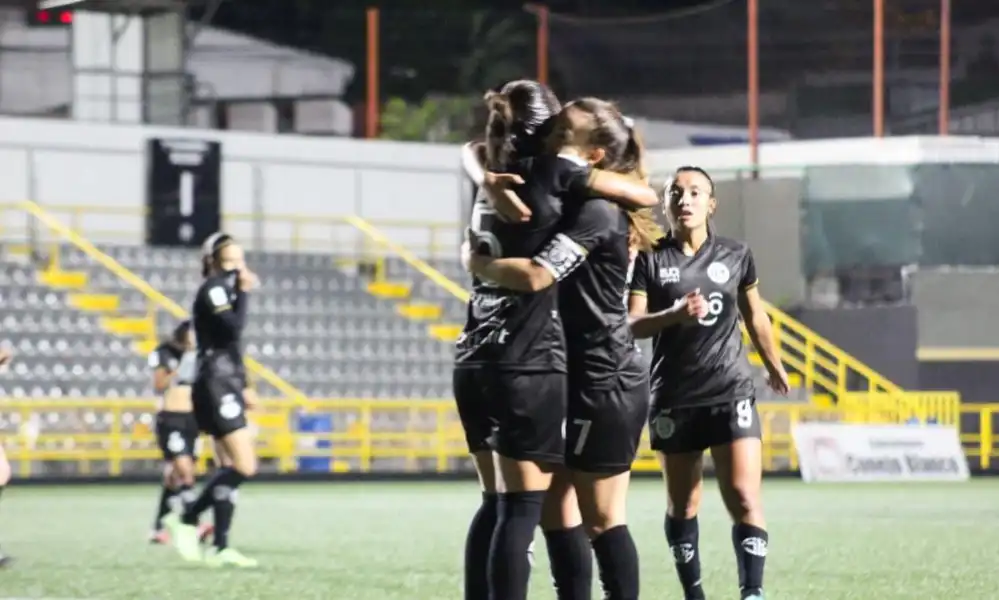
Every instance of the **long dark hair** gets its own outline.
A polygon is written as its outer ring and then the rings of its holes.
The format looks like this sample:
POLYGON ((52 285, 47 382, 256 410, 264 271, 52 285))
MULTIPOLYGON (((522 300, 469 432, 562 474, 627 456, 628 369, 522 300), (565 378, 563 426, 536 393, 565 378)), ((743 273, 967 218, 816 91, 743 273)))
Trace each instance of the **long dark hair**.
POLYGON ((486 129, 486 166, 491 170, 501 170, 516 156, 534 155, 542 151, 545 128, 561 110, 561 104, 552 90, 542 83, 532 80, 515 80, 506 84, 498 91, 487 92, 484 98, 489 111, 486 129))
POLYGON ((235 240, 230 235, 223 232, 217 232, 205 240, 202 247, 202 277, 205 278, 209 276, 214 265, 218 262, 221 250, 235 243, 235 240))

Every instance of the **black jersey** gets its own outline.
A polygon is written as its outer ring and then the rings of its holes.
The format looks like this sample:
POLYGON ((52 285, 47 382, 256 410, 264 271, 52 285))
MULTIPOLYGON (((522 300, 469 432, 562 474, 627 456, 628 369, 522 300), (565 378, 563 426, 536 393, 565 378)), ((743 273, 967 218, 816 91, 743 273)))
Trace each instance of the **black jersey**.
MULTIPOLYGON (((468 304, 466 324, 456 343, 456 368, 472 368, 486 366, 504 370, 566 372, 565 348, 555 286, 533 293, 521 293, 501 288, 490 282, 474 278, 471 296, 468 304)), ((508 224, 499 219, 485 197, 477 197, 472 212, 470 228, 476 232, 483 245, 475 251, 497 258, 512 257, 530 258, 540 251, 556 230, 562 213, 561 196, 585 188, 589 172, 588 168, 556 156, 541 156, 517 161, 509 171, 522 176, 526 183, 514 190, 533 213, 529 223, 508 224)))
POLYGON ((238 289, 237 275, 233 274, 213 276, 206 279, 198 290, 194 303, 192 320, 198 345, 199 370, 214 365, 221 365, 225 371, 232 371, 241 376, 245 376, 242 360, 241 339, 246 320, 248 300, 248 294, 238 289))
POLYGON ((629 253, 629 221, 623 209, 608 200, 578 198, 567 206, 559 231, 533 261, 546 269, 560 282, 559 309, 564 320, 570 379, 591 386, 620 381, 620 377, 630 378, 636 385, 647 377, 646 369, 637 349, 628 321, 628 313, 622 300, 626 290, 631 261, 629 253))
POLYGON ((680 407, 720 404, 753 397, 754 387, 752 372, 744 353, 738 305, 739 293, 758 285, 752 253, 745 243, 711 234, 694 256, 686 256, 674 238, 666 237, 652 253, 643 253, 637 256, 630 294, 647 296, 649 314, 670 308, 686 294, 698 289, 708 302, 710 313, 696 324, 677 325, 664 330, 653 337, 652 386, 654 400, 661 407, 680 407))

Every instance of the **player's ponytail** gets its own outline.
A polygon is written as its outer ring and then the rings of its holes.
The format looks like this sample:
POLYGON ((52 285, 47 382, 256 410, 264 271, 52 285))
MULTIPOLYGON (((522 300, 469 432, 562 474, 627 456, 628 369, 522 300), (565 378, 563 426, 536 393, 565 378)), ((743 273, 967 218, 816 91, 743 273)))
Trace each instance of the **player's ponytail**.
POLYGON ((486 165, 491 170, 499 170, 504 167, 513 151, 512 127, 513 117, 512 108, 506 95, 500 92, 491 91, 486 93, 484 99, 489 112, 486 129, 486 165))
POLYGON ((643 252, 652 251, 656 245, 666 234, 656 219, 652 208, 627 211, 629 222, 629 248, 643 252))
POLYGON ((621 166, 624 171, 633 174, 640 179, 644 181, 648 180, 648 175, 645 166, 644 154, 645 156, 644 146, 640 134, 634 126, 633 120, 628 117, 622 117, 624 125, 627 127, 629 134, 621 159, 621 166))

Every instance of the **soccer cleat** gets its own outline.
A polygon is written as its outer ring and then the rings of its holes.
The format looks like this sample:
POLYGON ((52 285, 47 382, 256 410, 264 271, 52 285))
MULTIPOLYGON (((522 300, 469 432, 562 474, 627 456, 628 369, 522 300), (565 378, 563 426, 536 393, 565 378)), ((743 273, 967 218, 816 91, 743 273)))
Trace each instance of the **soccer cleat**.
POLYGON ((765 600, 761 590, 744 591, 741 597, 743 600, 765 600))
POLYGON ((214 532, 214 525, 205 523, 198 526, 197 530, 200 543, 204 544, 208 539, 214 532))
POLYGON ((203 557, 198 536, 198 528, 194 526, 183 523, 180 518, 175 512, 164 517, 163 522, 164 527, 168 531, 174 547, 183 559, 190 562, 202 561, 203 557))
POLYGON ((166 529, 159 529, 151 532, 148 540, 150 544, 157 545, 170 545, 170 535, 166 529))
POLYGON ((12 556, 7 555, 0 551, 0 568, 8 567, 12 564, 13 560, 12 556))
POLYGON ((223 567, 250 568, 256 568, 259 561, 245 556, 236 550, 231 548, 226 548, 221 550, 213 549, 205 556, 205 563, 209 566, 218 568, 223 567))

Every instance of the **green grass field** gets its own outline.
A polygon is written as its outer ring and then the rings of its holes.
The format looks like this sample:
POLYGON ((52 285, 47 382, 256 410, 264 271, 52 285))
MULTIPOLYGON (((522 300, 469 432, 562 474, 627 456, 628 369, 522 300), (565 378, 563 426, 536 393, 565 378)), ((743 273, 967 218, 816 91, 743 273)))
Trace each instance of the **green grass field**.
MULTIPOLYGON (((438 600, 460 598, 462 542, 467 521, 478 500, 473 483, 383 484, 344 483, 300 485, 251 484, 241 493, 233 544, 264 562, 259 572, 220 572, 181 563, 170 549, 144 543, 157 493, 153 486, 36 488, 9 488, 0 507, 0 541, 19 559, 12 569, 0 572, 0 599, 37 598, 126 600, 209 599, 438 600)), ((771 545, 767 576, 768 599, 805 600, 935 598, 985 599, 998 597, 999 573, 994 563, 999 549, 999 479, 952 485, 894 485, 808 486, 796 481, 774 480, 766 482, 766 505, 770 518, 771 545)), ((680 598, 662 532, 664 503, 660 484, 642 480, 634 484, 630 508, 632 526, 641 553, 644 599, 680 598)), ((712 485, 702 512, 701 541, 707 591, 712 598, 737 598, 729 525, 712 485)), ((530 598, 553 599, 541 536, 530 598)))

